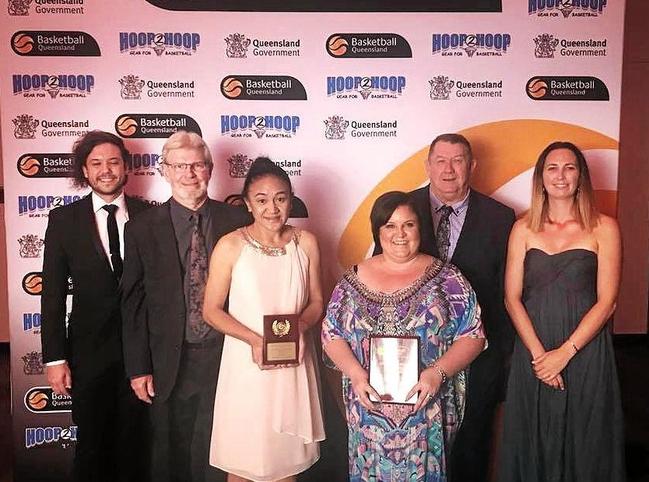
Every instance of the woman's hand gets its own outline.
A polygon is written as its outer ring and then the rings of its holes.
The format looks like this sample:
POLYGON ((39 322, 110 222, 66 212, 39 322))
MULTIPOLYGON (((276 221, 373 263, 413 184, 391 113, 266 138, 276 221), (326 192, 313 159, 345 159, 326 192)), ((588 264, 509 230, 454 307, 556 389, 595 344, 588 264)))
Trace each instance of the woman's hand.
POLYGON ((353 389, 358 398, 361 405, 368 410, 376 410, 375 404, 369 398, 370 395, 374 396, 376 400, 381 400, 380 396, 373 387, 369 384, 367 371, 361 369, 355 374, 350 379, 353 389))
POLYGON ((407 395, 407 401, 418 392, 418 398, 413 408, 413 412, 417 411, 433 399, 439 390, 442 382, 442 378, 438 371, 435 368, 431 367, 422 371, 418 382, 410 391, 407 395))
POLYGON ((557 349, 548 351, 532 360, 533 367, 536 377, 545 383, 550 384, 551 381, 558 377, 565 368, 573 355, 563 348, 559 348, 557 349))

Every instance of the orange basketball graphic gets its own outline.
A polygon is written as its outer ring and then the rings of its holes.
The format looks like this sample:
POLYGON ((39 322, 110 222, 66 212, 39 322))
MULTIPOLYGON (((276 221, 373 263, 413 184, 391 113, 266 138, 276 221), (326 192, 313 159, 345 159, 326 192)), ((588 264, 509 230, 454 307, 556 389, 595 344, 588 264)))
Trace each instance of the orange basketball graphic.
POLYGON ((36 175, 40 169, 40 162, 36 159, 28 155, 27 155, 19 159, 18 164, 18 168, 22 175, 30 177, 36 175))
POLYGON ((129 137, 133 135, 136 131, 138 126, 137 122, 132 118, 128 116, 121 116, 116 123, 116 127, 118 131, 121 135, 125 137, 129 137))
POLYGON ((13 47, 17 52, 22 54, 26 54, 32 51, 34 46, 34 41, 30 35, 24 34, 19 34, 13 38, 13 47))
POLYGON ((243 91, 243 84, 237 79, 233 77, 227 77, 222 83, 222 92, 226 97, 231 98, 235 98, 239 96, 243 91))
POLYGON ((35 274, 30 274, 26 276, 23 280, 23 287, 26 292, 30 294, 35 295, 41 294, 42 290, 42 277, 40 273, 33 273, 35 274))
POLYGON ((527 87, 527 91, 529 96, 533 97, 535 99, 539 99, 545 96, 547 92, 548 87, 546 82, 538 78, 534 78, 529 81, 527 87))
POLYGON ((333 55, 338 57, 343 55, 347 52, 348 44, 347 39, 337 35, 330 38, 327 45, 328 51, 333 55))
POLYGON ((48 398, 46 394, 37 390, 36 392, 30 394, 28 400, 30 407, 35 410, 42 410, 47 406, 48 398))

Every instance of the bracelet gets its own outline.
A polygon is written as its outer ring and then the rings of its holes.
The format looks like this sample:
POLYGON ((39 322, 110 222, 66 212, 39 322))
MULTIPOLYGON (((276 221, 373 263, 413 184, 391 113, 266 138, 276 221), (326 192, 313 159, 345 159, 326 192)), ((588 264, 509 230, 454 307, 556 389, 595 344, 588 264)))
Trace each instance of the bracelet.
POLYGON ((447 381, 448 377, 446 373, 438 364, 434 362, 431 367, 434 368, 440 376, 441 378, 441 384, 443 384, 447 381))
POLYGON ((579 351, 578 347, 576 345, 572 340, 568 340, 571 346, 574 351, 574 355, 576 355, 579 351))

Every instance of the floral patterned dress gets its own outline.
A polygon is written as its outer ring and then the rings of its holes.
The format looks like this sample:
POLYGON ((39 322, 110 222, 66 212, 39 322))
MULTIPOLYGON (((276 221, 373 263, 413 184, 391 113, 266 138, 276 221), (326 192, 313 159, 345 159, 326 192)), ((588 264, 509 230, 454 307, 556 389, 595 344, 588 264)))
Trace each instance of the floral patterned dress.
MULTIPOLYGON (((328 306, 322 330, 323 345, 338 339, 345 340, 363 367, 369 369, 369 340, 371 335, 399 336, 404 335, 417 336, 420 340, 420 367, 427 367, 444 354, 454 341, 462 337, 484 338, 479 308, 474 291, 456 267, 434 260, 421 277, 408 287, 389 294, 372 291, 360 281, 353 269, 348 270, 336 286, 328 306)), ((369 411, 361 406, 352 388, 349 378, 343 375, 343 394, 349 431, 349 465, 350 481, 410 481, 445 482, 449 450, 463 417, 465 397, 466 371, 460 371, 443 385, 436 396, 417 412, 412 413, 412 405, 402 405, 384 402, 377 411, 369 411)), ((325 363, 333 368, 337 367, 325 355, 325 363)))

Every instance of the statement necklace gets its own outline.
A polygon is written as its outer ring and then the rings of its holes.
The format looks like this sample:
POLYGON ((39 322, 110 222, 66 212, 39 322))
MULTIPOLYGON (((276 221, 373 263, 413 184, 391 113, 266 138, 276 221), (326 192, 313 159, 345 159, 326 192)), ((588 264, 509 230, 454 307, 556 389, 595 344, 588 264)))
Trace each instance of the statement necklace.
POLYGON ((281 247, 267 246, 261 243, 252 236, 249 231, 247 227, 243 229, 245 236, 250 245, 262 253, 269 256, 282 256, 286 254, 286 246, 281 247))

